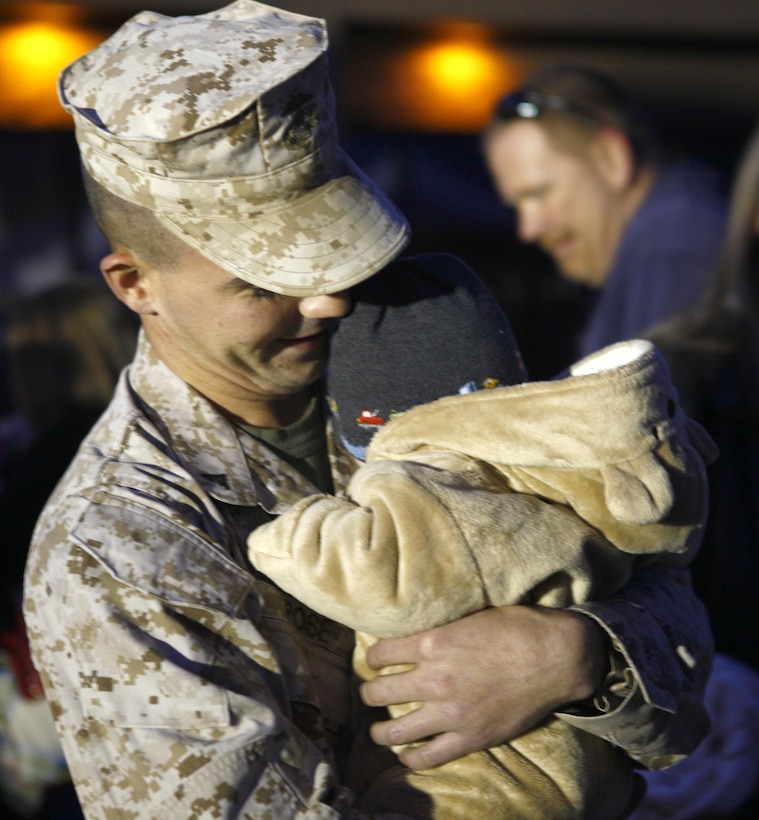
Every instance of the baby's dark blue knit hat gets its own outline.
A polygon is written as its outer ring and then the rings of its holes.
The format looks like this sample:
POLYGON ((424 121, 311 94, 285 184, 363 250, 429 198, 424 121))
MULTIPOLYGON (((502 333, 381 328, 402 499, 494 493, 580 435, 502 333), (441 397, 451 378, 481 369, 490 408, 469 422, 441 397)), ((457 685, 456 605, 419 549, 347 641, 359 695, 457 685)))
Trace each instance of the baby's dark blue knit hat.
POLYGON ((331 341, 327 391, 338 434, 349 451, 361 459, 375 431, 394 416, 416 406, 445 396, 487 388, 525 382, 526 372, 508 320, 489 288, 461 261, 445 254, 429 254, 400 260, 353 288, 353 311, 340 321, 331 341))

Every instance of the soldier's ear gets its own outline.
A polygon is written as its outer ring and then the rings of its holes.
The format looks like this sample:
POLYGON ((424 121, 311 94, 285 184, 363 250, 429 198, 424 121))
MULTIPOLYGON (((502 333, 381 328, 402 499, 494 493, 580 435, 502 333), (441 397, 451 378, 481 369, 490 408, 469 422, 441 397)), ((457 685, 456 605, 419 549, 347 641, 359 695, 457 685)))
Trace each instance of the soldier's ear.
POLYGON ((100 269, 108 285, 117 298, 135 312, 142 315, 151 315, 156 313, 152 297, 152 276, 156 274, 141 262, 130 250, 120 250, 109 254, 101 260, 100 269))

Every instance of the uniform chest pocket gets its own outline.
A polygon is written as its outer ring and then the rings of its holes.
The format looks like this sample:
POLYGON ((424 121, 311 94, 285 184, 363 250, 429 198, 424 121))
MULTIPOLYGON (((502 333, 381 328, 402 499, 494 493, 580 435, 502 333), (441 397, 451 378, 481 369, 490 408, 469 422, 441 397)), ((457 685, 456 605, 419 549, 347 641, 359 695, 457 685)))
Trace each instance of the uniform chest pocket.
POLYGON ((67 570, 65 618, 67 622, 66 634, 77 660, 78 687, 85 715, 114 725, 178 728, 188 731, 230 725, 230 694, 249 671, 250 654, 234 646, 234 636, 223 638, 238 603, 246 599, 251 583, 227 560, 212 549, 200 535, 147 508, 136 508, 114 503, 89 507, 72 536, 81 549, 72 551, 67 570))
POLYGON ((118 581, 90 555, 81 554, 77 560, 84 564, 68 579, 65 616, 70 627, 67 631, 76 660, 79 694, 85 716, 114 725, 197 729, 228 724, 230 719, 227 694, 219 679, 217 639, 208 628, 168 609, 161 600, 118 581))

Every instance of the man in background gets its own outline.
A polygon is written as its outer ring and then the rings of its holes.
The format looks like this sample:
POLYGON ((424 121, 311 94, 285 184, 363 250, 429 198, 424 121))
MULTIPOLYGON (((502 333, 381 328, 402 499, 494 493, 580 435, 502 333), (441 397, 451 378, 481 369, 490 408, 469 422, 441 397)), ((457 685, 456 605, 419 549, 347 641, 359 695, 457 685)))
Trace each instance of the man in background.
POLYGON ((723 239, 726 205, 718 173, 689 159, 666 164, 657 138, 644 111, 625 89, 608 77, 590 68, 558 65, 539 70, 517 91, 500 100, 484 137, 484 152, 489 169, 501 198, 516 209, 519 238, 538 245, 552 257, 563 277, 597 291, 579 342, 578 355, 586 355, 609 344, 631 338, 689 304, 699 294, 716 261, 723 239))

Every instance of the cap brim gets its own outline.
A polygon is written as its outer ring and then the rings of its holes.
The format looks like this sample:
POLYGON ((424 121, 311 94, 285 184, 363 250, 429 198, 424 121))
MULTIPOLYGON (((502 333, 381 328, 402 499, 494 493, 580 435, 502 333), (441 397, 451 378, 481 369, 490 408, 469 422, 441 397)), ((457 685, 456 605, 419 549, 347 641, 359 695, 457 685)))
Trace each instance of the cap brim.
POLYGON ((246 220, 234 219, 209 220, 190 217, 176 212, 155 212, 158 219, 188 244, 212 261, 247 282, 273 292, 299 297, 340 291, 352 286, 374 274, 399 254, 409 239, 409 225, 397 209, 353 163, 348 163, 349 172, 299 196, 246 220))

